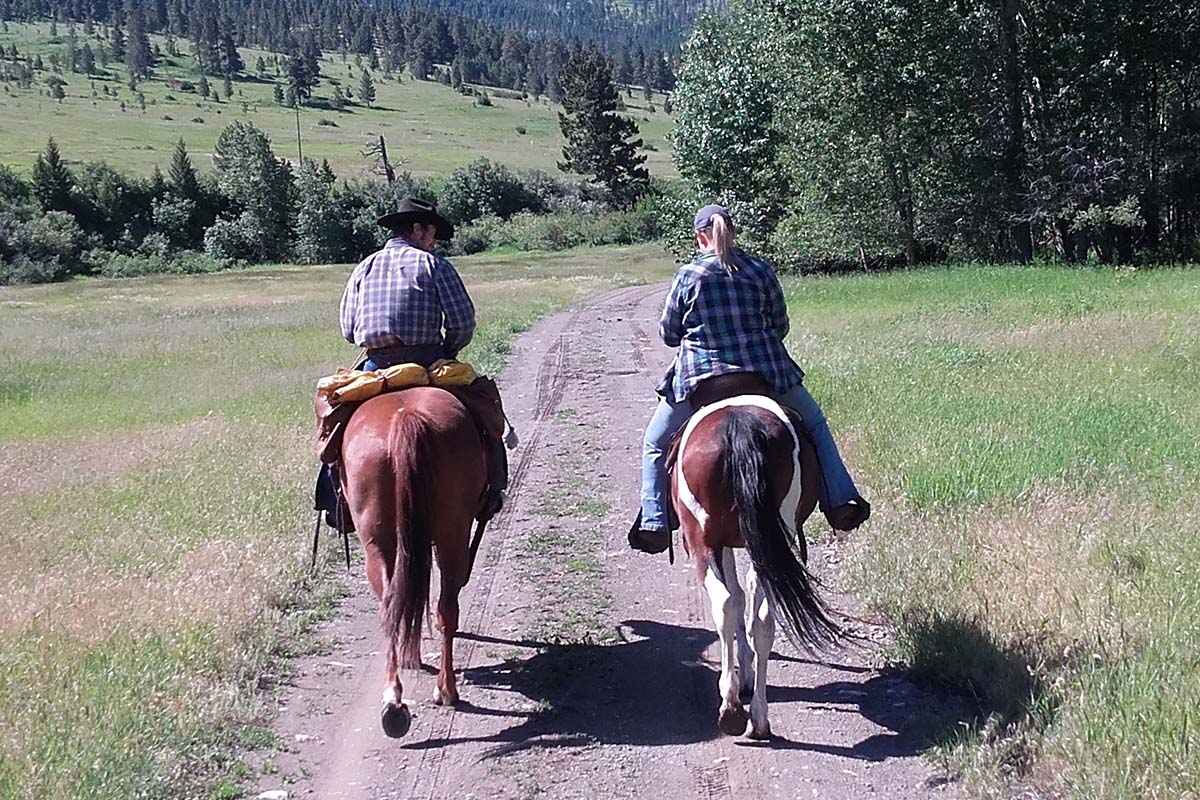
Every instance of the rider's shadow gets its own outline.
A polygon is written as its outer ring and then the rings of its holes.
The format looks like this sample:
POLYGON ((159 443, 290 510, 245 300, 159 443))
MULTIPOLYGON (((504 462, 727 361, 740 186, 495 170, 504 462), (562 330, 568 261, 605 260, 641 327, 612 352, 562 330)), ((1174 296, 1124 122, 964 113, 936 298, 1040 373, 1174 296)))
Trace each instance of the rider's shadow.
MULTIPOLYGON (((496 743, 487 754, 494 757, 534 747, 583 746, 594 743, 651 746, 689 744, 718 738, 718 670, 705 657, 716 636, 712 630, 631 619, 619 627, 621 641, 600 645, 585 644, 557 645, 532 642, 509 642, 478 636, 479 641, 539 648, 531 657, 464 670, 464 684, 523 695, 540 709, 531 715, 462 704, 459 712, 512 717, 521 721, 491 736, 473 740, 496 743)), ((806 687, 770 685, 769 696, 778 712, 789 703, 803 703, 842 712, 862 714, 885 730, 844 748, 774 737, 771 741, 746 745, 825 752, 873 762, 927 750, 931 739, 910 725, 911 710, 902 711, 895 695, 896 686, 912 685, 898 678, 876 676, 865 682, 837 681, 806 687)), ((438 747, 454 743, 444 739, 432 739, 410 747, 438 747)), ((826 667, 848 673, 862 669, 824 662, 826 667)), ((802 661, 776 652, 772 661, 802 661)))

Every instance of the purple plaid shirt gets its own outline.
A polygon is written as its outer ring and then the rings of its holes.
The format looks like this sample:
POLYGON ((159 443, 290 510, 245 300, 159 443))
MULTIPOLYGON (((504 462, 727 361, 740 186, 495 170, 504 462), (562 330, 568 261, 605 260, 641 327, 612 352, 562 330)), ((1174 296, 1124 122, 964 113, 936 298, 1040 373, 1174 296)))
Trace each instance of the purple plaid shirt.
POLYGON ((343 335, 350 343, 369 349, 400 346, 443 345, 449 356, 454 356, 470 342, 476 326, 474 306, 458 273, 446 259, 418 248, 402 238, 392 238, 383 249, 364 259, 351 273, 341 302, 340 319, 343 335))
POLYGON ((675 402, 684 402, 697 385, 706 378, 726 373, 753 372, 763 377, 776 393, 782 394, 802 380, 805 374, 788 354, 783 341, 790 327, 781 286, 770 264, 736 251, 738 268, 729 274, 713 253, 704 253, 677 271, 665 305, 660 325, 660 334, 666 345, 679 348, 674 362, 657 391, 675 402))

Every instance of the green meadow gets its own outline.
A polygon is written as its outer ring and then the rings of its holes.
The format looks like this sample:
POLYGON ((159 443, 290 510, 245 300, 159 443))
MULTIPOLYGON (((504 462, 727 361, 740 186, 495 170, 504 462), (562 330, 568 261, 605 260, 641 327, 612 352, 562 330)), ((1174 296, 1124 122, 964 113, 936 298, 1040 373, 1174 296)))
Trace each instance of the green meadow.
MULTIPOLYGON (((316 379, 357 355, 338 334, 337 307, 349 267, 255 269, 194 277, 83 281, 0 290, 0 512, 8 522, 11 545, 0 569, 0 798, 30 799, 234 797, 244 767, 233 757, 236 747, 271 743, 262 721, 261 677, 287 669, 281 658, 311 646, 303 631, 332 601, 330 582, 312 579, 307 564, 314 468, 311 401, 316 379)), ((660 249, 646 247, 464 258, 458 264, 479 308, 481 327, 464 357, 491 374, 499 370, 511 337, 540 316, 610 287, 668 277, 673 263, 660 249)), ((340 558, 340 545, 329 545, 329 559, 340 558)))
MULTIPOLYGON (((297 160, 297 114, 273 102, 274 83, 286 84, 286 78, 277 76, 268 52, 245 48, 240 50, 248 71, 233 82, 233 96, 218 103, 169 87, 168 80, 199 82, 186 40, 178 40, 179 58, 167 57, 162 37, 151 37, 165 52, 151 80, 138 85, 147 105, 143 112, 136 92, 129 90, 124 63, 111 62, 97 77, 63 71, 66 98, 60 103, 51 98, 45 79, 52 72, 39 72, 33 89, 21 90, 13 82, 0 89, 0 161, 26 175, 51 134, 69 162, 102 160, 123 171, 149 175, 156 165, 165 171, 176 143, 183 138, 199 169, 211 169, 210 157, 220 131, 235 119, 251 122, 270 135, 277 155, 297 160), (265 78, 255 75, 255 63, 260 56, 270 66, 265 78)), ((355 103, 343 111, 304 106, 298 116, 304 157, 328 160, 340 178, 367 177, 372 166, 360 154, 366 144, 382 134, 398 167, 420 177, 441 176, 476 159, 487 158, 513 168, 554 172, 563 142, 558 126, 557 107, 543 100, 504 99, 489 89, 492 106, 484 107, 439 82, 415 80, 407 73, 391 81, 375 70, 377 98, 371 109, 355 103)), ((666 138, 673 125, 659 94, 648 104, 639 91, 624 99, 648 146, 647 163, 653 175, 668 177, 675 175, 666 138)), ((51 37, 48 23, 8 23, 8 33, 0 33, 0 44, 8 48, 15 44, 22 55, 65 53, 66 24, 59 24, 57 40, 51 37)), ((317 99, 328 98, 336 81, 357 96, 360 68, 335 53, 326 53, 321 63, 322 77, 316 91, 317 99)), ((223 78, 208 77, 212 87, 222 92, 223 78)), ((78 27, 80 45, 92 40, 78 27)))
MULTIPOLYGON (((978 714, 945 722, 933 753, 979 797, 1008 798, 1027 784, 1040 795, 1115 800, 1192 797, 1198 784, 1197 712, 1200 697, 1200 273, 1184 269, 1147 271, 966 266, 867 276, 785 278, 794 329, 788 341, 877 511, 870 525, 849 538, 849 578, 872 608, 898 624, 891 656, 923 681, 966 698, 978 714)), ((312 477, 310 398, 315 378, 355 356, 336 334, 336 308, 347 267, 257 269, 205 275, 0 289, 0 450, 7 468, 0 477, 0 506, 14 537, 0 574, 0 796, 21 798, 214 797, 233 795, 243 769, 232 752, 264 741, 260 676, 281 670, 281 658, 309 646, 304 625, 328 609, 331 588, 307 573, 312 477)), ((460 259, 484 323, 467 357, 491 373, 499 369, 511 336, 540 316, 613 285, 666 278, 673 262, 654 246, 460 259)))
POLYGON ((1200 274, 1196 271, 964 267, 872 276, 797 279, 786 282, 793 323, 790 345, 877 508, 871 524, 850 537, 853 583, 871 605, 899 624, 893 656, 930 683, 961 693, 982 711, 940 742, 939 756, 979 797, 1021 796, 1116 800, 1195 797, 1200 781, 1200 394, 1200 274))

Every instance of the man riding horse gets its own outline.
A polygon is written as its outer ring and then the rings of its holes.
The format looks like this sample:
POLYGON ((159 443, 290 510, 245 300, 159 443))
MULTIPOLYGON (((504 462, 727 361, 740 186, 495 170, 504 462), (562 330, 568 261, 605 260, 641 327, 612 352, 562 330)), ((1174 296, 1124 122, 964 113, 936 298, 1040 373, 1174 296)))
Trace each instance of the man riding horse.
MULTIPOLYGON (((459 274, 448 260, 433 251, 437 241, 450 241, 455 230, 433 205, 411 198, 402 200, 395 211, 380 218, 377 223, 391 233, 384 247, 363 260, 353 271, 345 287, 340 307, 340 324, 345 340, 366 350, 361 370, 381 370, 398 364, 415 363, 427 368, 444 359, 454 359, 471 342, 476 326, 475 308, 459 274)), ((459 394, 479 424, 487 455, 487 493, 479 517, 488 519, 500 509, 507 484, 507 456, 501 433, 488 423, 502 406, 493 382, 482 378, 472 386, 473 391, 459 394)), ((331 527, 337 527, 336 502, 333 498, 333 482, 323 473, 317 501, 331 527)))
POLYGON ((804 373, 788 354, 784 342, 790 324, 780 284, 772 266, 734 247, 734 227, 727 209, 711 204, 695 214, 694 229, 699 255, 677 271, 663 311, 659 333, 666 345, 679 348, 674 362, 659 386, 660 402, 644 434, 641 510, 628 536, 632 548, 656 554, 667 549, 677 521, 671 518, 668 501, 671 482, 665 465, 670 442, 712 390, 735 375, 752 381, 799 414, 821 464, 820 507, 833 529, 851 531, 869 517, 870 507, 857 490, 843 462, 820 407, 803 385, 804 373))

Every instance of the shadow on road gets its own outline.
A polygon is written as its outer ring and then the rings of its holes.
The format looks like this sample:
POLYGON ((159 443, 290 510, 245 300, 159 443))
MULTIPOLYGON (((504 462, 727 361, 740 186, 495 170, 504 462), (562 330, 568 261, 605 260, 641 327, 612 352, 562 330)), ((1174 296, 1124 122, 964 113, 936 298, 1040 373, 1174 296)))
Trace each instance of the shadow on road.
MULTIPOLYGON (((583 644, 559 645, 465 634, 463 638, 510 647, 536 648, 535 654, 497 664, 467 669, 463 674, 465 684, 518 693, 539 709, 528 714, 461 703, 458 713, 508 717, 521 721, 488 737, 436 738, 404 745, 411 749, 436 748, 469 741, 495 743, 487 755, 495 757, 531 748, 586 746, 593 743, 656 746, 697 743, 719 737, 716 722, 718 706, 717 670, 705 660, 705 652, 717 637, 712 630, 633 619, 620 624, 620 642, 599 645, 583 644)), ((835 681, 815 686, 769 686, 768 695, 773 706, 800 703, 827 711, 862 715, 886 730, 847 747, 777 738, 764 742, 739 741, 739 745, 820 752, 869 762, 917 754, 938 738, 927 728, 931 716, 916 703, 918 689, 901 677, 878 675, 863 682, 835 681)), ((819 665, 823 669, 858 674, 866 669, 775 655, 772 660, 819 665)))

